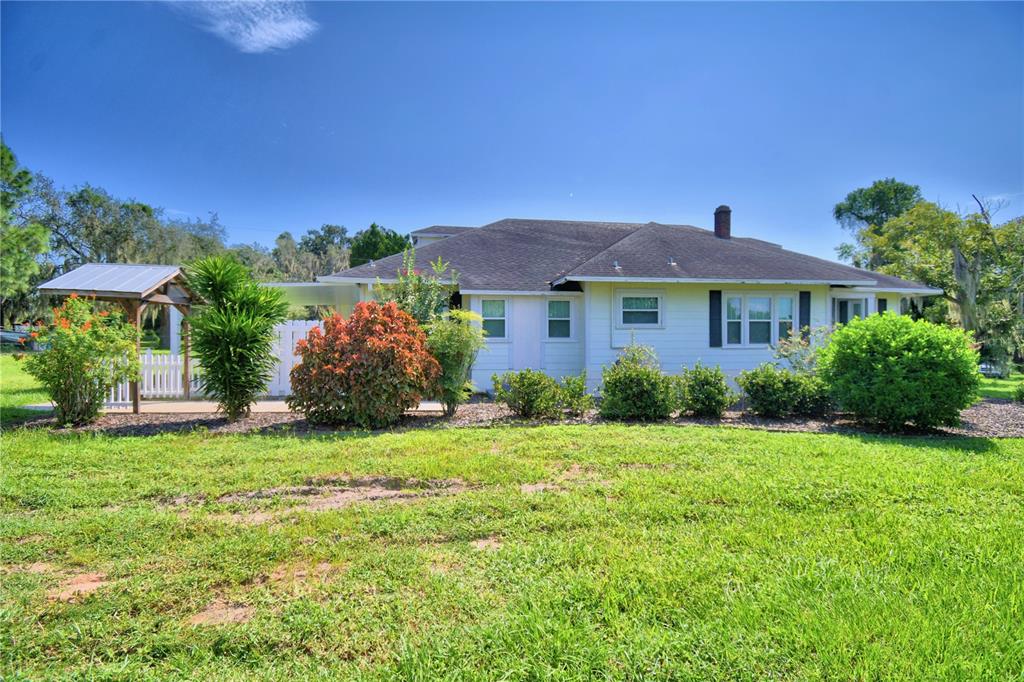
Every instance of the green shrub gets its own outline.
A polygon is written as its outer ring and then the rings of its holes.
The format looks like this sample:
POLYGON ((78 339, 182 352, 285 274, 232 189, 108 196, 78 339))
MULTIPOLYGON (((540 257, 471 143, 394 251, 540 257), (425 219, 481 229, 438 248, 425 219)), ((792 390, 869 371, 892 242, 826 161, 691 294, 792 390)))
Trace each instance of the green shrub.
POLYGON ((1013 393, 1013 399, 1015 402, 1024 403, 1024 382, 1016 386, 1013 393))
POLYGON ((438 397, 442 404, 445 416, 454 416, 459 405, 465 403, 473 388, 470 379, 470 372, 479 350, 485 347, 484 335, 479 323, 482 318, 478 315, 468 311, 454 310, 437 318, 427 326, 427 346, 431 353, 439 363, 441 372, 438 384, 438 397))
POLYGON ((295 348, 302 361, 290 371, 292 394, 287 401, 290 408, 300 411, 313 423, 354 425, 364 428, 384 428, 397 422, 407 410, 418 405, 423 396, 436 394, 436 383, 441 371, 437 361, 428 351, 426 336, 414 319, 394 303, 360 302, 347 319, 335 314, 323 320, 323 330, 315 326, 295 348))
POLYGON ((741 372, 736 381, 744 393, 748 410, 758 416, 769 418, 782 418, 790 416, 795 412, 797 401, 795 375, 766 362, 754 369, 741 372))
POLYGON ((795 415, 813 417, 823 417, 834 413, 835 406, 827 384, 818 375, 794 373, 793 377, 795 382, 796 399, 793 412, 795 415))
POLYGON ((698 363, 692 368, 684 368, 678 379, 678 405, 681 410, 698 417, 707 417, 720 418, 736 398, 735 394, 730 390, 726 376, 719 366, 707 367, 698 363))
POLYGON ((544 418, 554 418, 559 416, 559 386, 557 381, 543 372, 536 370, 526 369, 514 372, 507 372, 501 375, 496 374, 492 376, 494 396, 496 401, 506 404, 515 415, 525 419, 544 418))
POLYGON ((396 274, 396 281, 391 284, 377 283, 374 288, 375 299, 381 303, 393 302, 410 315, 421 325, 427 325, 442 315, 448 308, 450 297, 459 277, 455 271, 448 272, 448 265, 439 258, 430 264, 431 272, 426 274, 416 267, 415 248, 409 247, 403 253, 403 264, 396 274))
POLYGON ((580 417, 593 407, 595 398, 586 391, 586 373, 582 371, 581 375, 562 377, 559 392, 558 402, 561 410, 571 417, 580 417))
POLYGON ((960 412, 974 402, 979 385, 978 354, 972 347, 971 336, 962 330, 888 313, 851 321, 834 332, 828 345, 819 352, 818 374, 826 383, 839 408, 850 412, 860 421, 895 430, 909 424, 925 428, 959 423, 960 412))
POLYGON ((262 286, 252 278, 248 268, 230 257, 216 256, 199 260, 186 270, 189 286, 204 302, 189 318, 191 326, 192 352, 199 359, 201 367, 200 386, 205 393, 213 398, 230 421, 248 415, 252 404, 264 393, 278 361, 273 349, 275 325, 284 321, 288 306, 281 290, 262 286))
POLYGON ((826 383, 815 375, 793 372, 779 368, 766 362, 753 370, 741 372, 737 380, 744 393, 747 403, 747 408, 756 415, 768 418, 784 418, 796 415, 801 416, 824 416, 832 411, 832 402, 826 383))
POLYGON ((40 381, 54 405, 58 424, 84 424, 95 420, 112 387, 122 381, 138 378, 140 365, 136 349, 136 329, 125 322, 120 312, 95 311, 91 301, 72 294, 60 308, 54 309, 54 318, 51 327, 31 331, 30 337, 46 349, 25 359, 27 372, 40 381))
POLYGON ((650 421, 668 419, 675 409, 678 399, 678 383, 661 372, 656 355, 651 348, 634 344, 625 348, 615 363, 604 368, 601 394, 600 413, 603 418, 610 419, 650 421))

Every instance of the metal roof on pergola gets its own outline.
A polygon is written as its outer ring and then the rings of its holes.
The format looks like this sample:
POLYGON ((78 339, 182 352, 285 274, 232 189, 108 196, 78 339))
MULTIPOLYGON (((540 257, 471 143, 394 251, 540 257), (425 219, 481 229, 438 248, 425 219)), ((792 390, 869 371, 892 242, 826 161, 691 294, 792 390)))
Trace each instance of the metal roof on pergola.
MULTIPOLYGON (((91 263, 83 265, 38 286, 36 290, 45 295, 65 296, 76 295, 120 304, 125 310, 129 321, 137 328, 141 327, 142 312, 149 305, 169 305, 178 309, 185 317, 183 322, 185 397, 189 398, 189 349, 188 316, 195 298, 185 282, 184 274, 179 266, 165 265, 91 263)), ((134 413, 139 413, 140 395, 137 382, 132 382, 131 388, 134 413)), ((141 349, 137 338, 137 352, 141 349)))

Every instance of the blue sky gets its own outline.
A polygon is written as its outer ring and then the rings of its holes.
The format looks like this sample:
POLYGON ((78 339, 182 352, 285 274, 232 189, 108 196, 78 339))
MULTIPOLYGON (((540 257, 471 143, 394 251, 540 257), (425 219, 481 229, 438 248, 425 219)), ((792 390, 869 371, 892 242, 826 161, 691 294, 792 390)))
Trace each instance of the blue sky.
POLYGON ((735 231, 829 258, 844 235, 831 218, 831 208, 847 191, 887 175, 919 184, 928 198, 968 209, 971 192, 1010 200, 1001 218, 1024 213, 1024 4, 850 4, 343 4, 198 6, 161 3, 2 3, 0 128, 21 161, 68 187, 86 182, 165 208, 173 215, 219 214, 232 242, 270 242, 282 230, 300 233, 329 221, 357 230, 373 220, 403 232, 434 223, 476 225, 507 217, 679 222, 709 227, 717 204, 731 204, 735 231))

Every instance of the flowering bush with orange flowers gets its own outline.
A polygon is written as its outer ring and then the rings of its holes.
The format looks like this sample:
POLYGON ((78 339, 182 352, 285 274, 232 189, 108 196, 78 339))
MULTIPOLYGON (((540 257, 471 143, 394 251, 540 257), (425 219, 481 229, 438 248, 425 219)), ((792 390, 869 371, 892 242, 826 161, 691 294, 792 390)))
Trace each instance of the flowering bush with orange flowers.
POLYGON ((296 352, 302 360, 290 371, 292 394, 288 399, 288 406, 303 413, 310 422, 376 428, 387 427, 397 422, 405 411, 418 405, 421 399, 436 392, 441 367, 427 348, 426 336, 413 317, 393 303, 361 302, 347 320, 336 313, 322 321, 323 329, 315 328, 297 344, 296 352))
POLYGON ((42 383, 54 405, 58 424, 84 424, 95 420, 106 397, 113 386, 125 380, 138 379, 139 361, 136 349, 136 329, 124 321, 122 314, 96 310, 92 300, 71 295, 62 306, 53 310, 54 316, 52 325, 35 329, 29 335, 45 349, 25 358, 26 371, 42 383))

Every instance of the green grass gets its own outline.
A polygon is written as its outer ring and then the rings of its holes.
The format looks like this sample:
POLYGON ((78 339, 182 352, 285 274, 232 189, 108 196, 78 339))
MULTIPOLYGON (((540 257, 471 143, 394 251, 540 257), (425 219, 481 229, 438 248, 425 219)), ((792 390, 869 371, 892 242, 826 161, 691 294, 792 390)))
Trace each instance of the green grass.
POLYGON ((980 393, 981 397, 988 398, 995 398, 1012 399, 1017 386, 1024 384, 1024 373, 1016 372, 1006 379, 990 378, 983 378, 981 382, 980 393))
POLYGON ((790 434, 663 426, 556 426, 552 427, 448 430, 336 437, 169 435, 147 438, 60 436, 23 430, 4 433, 0 507, 0 564, 11 566, 48 561, 56 573, 9 573, 0 579, 0 672, 5 678, 158 679, 766 679, 1011 679, 1024 670, 1024 442, 790 434), (285 511, 283 500, 228 504, 209 501, 223 493, 292 485, 330 474, 462 479, 472 486, 466 493, 404 502, 368 502, 330 512, 285 511), (70 573, 104 571, 112 582, 78 603, 49 602, 45 594, 70 573), (255 609, 250 622, 194 627, 187 620, 217 598, 255 609), (323 581, 276 582, 267 578, 282 566, 306 566, 330 561, 335 571, 323 581), (265 524, 239 525, 224 515, 249 509, 281 508, 283 516, 265 524), (526 495, 520 483, 559 482, 566 471, 577 472, 557 489, 526 495), (493 537, 501 546, 483 551, 471 543, 493 537), (195 501, 183 507, 164 503, 183 494, 195 501))
POLYGON ((48 403, 49 399, 36 380, 25 372, 22 364, 11 354, 0 354, 0 426, 4 426, 10 421, 18 421, 30 416, 39 415, 39 411, 24 409, 23 405, 31 404, 48 403))
MULTIPOLYGON (((145 438, 54 434, 40 430, 7 429, 0 437, 0 676, 4 679, 767 679, 1020 679, 1024 659, 1024 441, 783 434, 716 428, 608 425, 446 430, 308 438, 286 435, 213 436, 201 432, 145 438), (297 485, 324 475, 460 478, 470 486, 465 493, 399 502, 367 502, 332 511, 306 512, 280 498, 231 504, 214 501, 224 493, 297 485), (110 583, 75 603, 51 601, 46 594, 77 573, 104 572, 110 583), (253 608, 250 622, 194 627, 188 620, 216 600, 253 608), (333 567, 324 579, 272 580, 275 571, 324 563, 333 567), (257 510, 279 513, 264 524, 238 525, 229 515, 257 510), (530 495, 519 486, 540 481, 556 487, 530 495), (52 565, 41 574, 18 570, 36 561, 52 565), (492 537, 498 547, 478 550, 473 541, 492 537), (188 505, 167 503, 188 495, 188 505)), ((0 407, 6 417, 21 404, 46 400, 9 356, 0 356, 0 407)))

